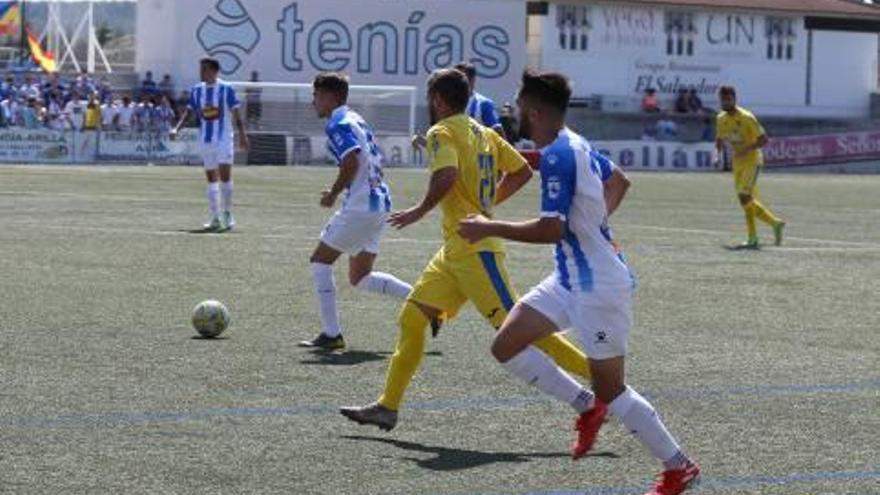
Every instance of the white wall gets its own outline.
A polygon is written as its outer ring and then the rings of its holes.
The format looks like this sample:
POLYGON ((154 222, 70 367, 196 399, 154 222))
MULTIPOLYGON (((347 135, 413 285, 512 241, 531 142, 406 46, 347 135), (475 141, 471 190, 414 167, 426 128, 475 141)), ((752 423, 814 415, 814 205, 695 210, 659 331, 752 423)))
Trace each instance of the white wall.
POLYGON ((349 74, 354 84, 422 85, 432 69, 467 59, 476 65, 481 77, 480 90, 499 99, 508 98, 514 91, 525 61, 525 0, 468 0, 466 8, 460 0, 298 0, 144 0, 138 2, 137 47, 137 70, 172 74, 182 83, 194 82, 197 77, 197 60, 207 52, 219 58, 224 68, 235 69, 223 76, 230 80, 246 80, 252 70, 258 70, 265 81, 309 82, 319 70, 340 70, 349 74), (390 40, 391 52, 385 52, 385 40, 390 40))
POLYGON ((540 58, 544 69, 561 71, 571 76, 578 96, 602 95, 607 108, 634 111, 648 86, 659 90, 661 97, 671 102, 678 88, 696 86, 707 105, 717 105, 717 86, 731 83, 739 89, 741 103, 764 115, 867 116, 869 96, 876 86, 877 42, 876 34, 814 32, 814 82, 812 104, 808 106, 807 85, 808 36, 803 17, 775 16, 790 22, 791 29, 782 38, 767 36, 768 18, 765 14, 715 10, 693 11, 692 31, 681 37, 685 53, 678 54, 678 38, 666 35, 666 9, 600 4, 585 5, 585 10, 576 11, 574 27, 565 21, 561 4, 551 4, 548 16, 541 17, 540 58), (577 49, 570 49, 571 36, 576 38, 577 49), (587 39, 587 50, 581 50, 581 38, 587 39), (561 48, 560 42, 566 40, 567 48, 561 48), (667 52, 672 40, 673 54, 667 52))

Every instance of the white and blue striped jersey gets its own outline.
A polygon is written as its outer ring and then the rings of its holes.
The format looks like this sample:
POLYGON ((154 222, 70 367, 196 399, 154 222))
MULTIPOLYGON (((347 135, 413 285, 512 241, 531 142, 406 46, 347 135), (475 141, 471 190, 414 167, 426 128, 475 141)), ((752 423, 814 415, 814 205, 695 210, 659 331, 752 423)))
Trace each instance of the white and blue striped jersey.
POLYGON ((346 106, 341 106, 332 112, 326 127, 329 150, 339 165, 349 153, 357 152, 359 165, 357 173, 347 190, 341 209, 349 211, 374 212, 389 212, 391 208, 391 198, 390 191, 383 178, 382 165, 382 156, 371 129, 361 116, 346 106))
POLYGON ((495 128, 501 126, 501 122, 495 105, 493 101, 487 97, 477 92, 473 92, 466 108, 466 114, 488 128, 495 128))
POLYGON ((240 106, 234 87, 218 79, 215 84, 209 85, 203 82, 192 86, 188 108, 197 114, 200 124, 200 142, 205 144, 218 145, 229 145, 233 143, 232 111, 240 106))
POLYGON ((543 149, 539 168, 541 175, 541 217, 557 217, 565 222, 564 236, 555 246, 556 276, 560 284, 568 290, 588 292, 601 288, 616 288, 633 287, 635 280, 622 254, 614 243, 608 221, 607 208, 604 195, 604 182, 610 178, 616 165, 592 148, 587 140, 569 129, 563 128, 555 141, 543 149))

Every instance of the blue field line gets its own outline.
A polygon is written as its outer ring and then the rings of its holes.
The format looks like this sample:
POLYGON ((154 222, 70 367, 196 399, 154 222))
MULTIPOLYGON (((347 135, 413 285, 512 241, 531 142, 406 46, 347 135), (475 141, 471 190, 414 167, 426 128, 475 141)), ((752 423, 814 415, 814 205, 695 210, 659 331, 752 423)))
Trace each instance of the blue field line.
MULTIPOLYGON (((698 486, 692 493, 696 494, 705 492, 752 488, 799 483, 820 482, 861 481, 880 479, 880 471, 831 471, 827 472, 799 473, 776 476, 757 476, 751 477, 708 479, 703 477, 698 486)), ((647 486, 634 487, 589 487, 573 490, 560 490, 517 492, 508 492, 494 495, 619 495, 644 494, 647 486)))
MULTIPOLYGON (((227 418, 301 417, 335 415, 340 404, 315 404, 284 407, 232 407, 160 412, 77 414, 48 417, 0 417, 0 427, 17 428, 108 427, 129 426, 157 423, 168 423, 227 418)), ((781 384, 755 385, 715 388, 677 388, 643 393, 652 400, 697 400, 709 398, 755 398, 796 395, 854 393, 866 391, 880 391, 880 377, 860 381, 834 384, 781 384)), ((432 412, 476 410, 515 410, 537 405, 552 403, 552 399, 539 395, 528 397, 498 398, 470 398, 442 400, 413 401, 407 405, 407 409, 432 412)))

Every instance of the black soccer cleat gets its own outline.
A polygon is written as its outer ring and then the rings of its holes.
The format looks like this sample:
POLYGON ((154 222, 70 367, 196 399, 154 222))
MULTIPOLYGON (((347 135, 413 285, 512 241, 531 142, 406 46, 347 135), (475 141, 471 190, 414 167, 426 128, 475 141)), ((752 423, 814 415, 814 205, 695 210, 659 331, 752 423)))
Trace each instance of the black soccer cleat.
POLYGON ((340 413, 350 420, 362 425, 367 424, 377 425, 381 430, 390 431, 397 425, 398 413, 387 408, 376 402, 360 407, 344 407, 340 408, 340 413))
POLYGON ((335 337, 330 337, 323 333, 321 333, 315 339, 300 341, 297 346, 301 347, 319 349, 331 351, 338 350, 343 350, 345 347, 345 343, 342 335, 341 334, 335 337))
POLYGON ((432 338, 436 338, 438 335, 444 321, 438 317, 434 317, 436 318, 431 318, 430 322, 432 338))

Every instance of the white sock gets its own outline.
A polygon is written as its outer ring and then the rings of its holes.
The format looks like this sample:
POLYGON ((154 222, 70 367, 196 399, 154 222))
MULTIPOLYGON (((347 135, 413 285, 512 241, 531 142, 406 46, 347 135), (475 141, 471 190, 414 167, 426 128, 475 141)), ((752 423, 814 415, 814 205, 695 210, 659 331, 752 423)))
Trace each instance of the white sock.
POLYGON ((653 456, 665 464, 679 459, 683 463, 688 462, 686 457, 682 454, 679 445, 667 430, 653 406, 643 397, 628 386, 625 391, 612 401, 609 407, 610 414, 619 418, 630 432, 646 447, 653 456))
POLYGON ((359 289, 379 294, 391 296, 400 299, 405 299, 412 290, 412 286, 388 273, 378 272, 375 271, 362 278, 356 287, 359 289))
POLYGON ((212 217, 215 217, 219 215, 219 211, 220 187, 217 182, 209 182, 207 188, 207 195, 209 203, 209 210, 212 217))
POLYGON ((579 414, 592 408, 594 402, 592 393, 587 390, 553 362, 547 355, 532 347, 528 347, 508 361, 501 364, 505 369, 528 384, 534 386, 543 392, 575 408, 579 414))
POLYGON ((311 267, 313 282, 318 298, 321 316, 322 326, 322 332, 331 338, 341 334, 336 303, 336 287, 333 273, 331 265, 319 263, 311 263, 311 267))
POLYGON ((221 182, 222 202, 222 211, 231 211, 232 207, 233 189, 233 183, 231 179, 229 182, 221 182))

